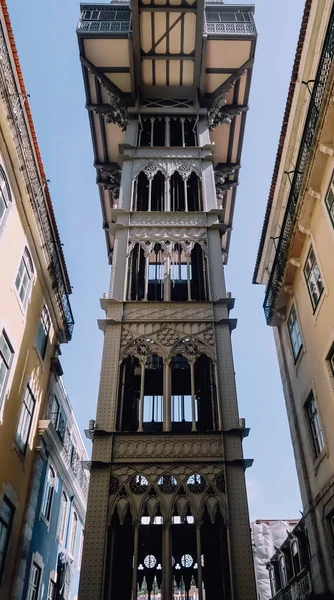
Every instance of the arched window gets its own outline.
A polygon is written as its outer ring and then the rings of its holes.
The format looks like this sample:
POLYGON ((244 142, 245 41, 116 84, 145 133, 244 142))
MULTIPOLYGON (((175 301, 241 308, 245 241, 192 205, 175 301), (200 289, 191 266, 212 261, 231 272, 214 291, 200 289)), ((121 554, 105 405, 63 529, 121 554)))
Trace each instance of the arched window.
POLYGON ((299 552, 299 548, 297 540, 294 540, 291 545, 291 554, 293 567, 293 571, 295 576, 300 572, 300 563, 299 552))
MULTIPOLYGON (((187 431, 191 430, 192 420, 192 406, 191 383, 191 379, 190 366, 187 358, 180 354, 176 354, 171 361, 171 413, 172 427, 173 431, 187 431)), ((197 420, 197 405, 195 405, 195 420, 197 420)))
POLYGON ((149 182, 147 177, 144 172, 140 172, 136 180, 135 185, 135 207, 137 211, 149 211, 149 182))
POLYGON ((52 467, 49 464, 47 471, 47 476, 45 486, 43 502, 42 509, 42 514, 48 522, 50 520, 52 505, 54 491, 55 483, 55 473, 52 467))
POLYGON ((196 244, 191 252, 191 300, 203 301, 208 300, 208 292, 207 271, 206 258, 204 252, 199 244, 196 244))
POLYGON ((170 268, 171 294, 171 300, 178 301, 184 301, 190 299, 190 291, 191 271, 190 256, 187 257, 180 244, 175 244, 171 257, 170 268))
POLYGON ((134 202, 135 210, 140 211, 165 211, 165 179, 161 171, 157 171, 153 178, 148 178, 145 172, 140 172, 135 182, 134 189, 134 202))
POLYGON ((202 211, 202 201, 201 186, 201 182, 198 176, 193 172, 192 172, 187 180, 187 195, 188 211, 202 211))
POLYGON ((269 567, 269 577, 271 593, 271 597, 274 598, 276 594, 276 589, 275 572, 273 566, 269 567))
POLYGON ((21 259, 18 271, 15 282, 17 293, 23 306, 26 306, 29 296, 31 288, 33 272, 34 272, 32 260, 29 252, 27 248, 25 248, 23 255, 21 259))
POLYGON ((66 493, 63 491, 61 495, 61 498, 59 512, 58 529, 57 534, 61 542, 65 542, 66 528, 67 517, 68 509, 68 501, 66 493))
POLYGON ((195 393, 198 416, 197 431, 203 431, 214 430, 217 428, 216 399, 216 390, 214 368, 211 358, 205 355, 201 355, 197 359, 194 366, 195 393))
POLYGON ((73 512, 71 528, 70 542, 69 547, 69 552, 72 557, 74 557, 75 551, 75 546, 77 533, 78 519, 76 512, 73 512))
POLYGON ((281 585, 282 589, 286 587, 287 585, 287 576, 286 569, 285 558, 282 554, 279 559, 279 568, 281 585))
POLYGON ((12 199, 11 200, 11 195, 9 186, 7 178, 4 171, 0 165, 0 230, 1 232, 1 227, 4 223, 7 215, 9 211, 12 199))
POLYGON ((123 360, 120 371, 119 386, 119 402, 118 429, 121 431, 137 431, 139 423, 139 404, 141 384, 141 367, 138 358, 133 356, 129 356, 123 360))
POLYGON ((183 212, 187 210, 186 205, 186 193, 185 195, 187 185, 186 181, 182 179, 181 175, 176 171, 172 175, 170 179, 170 196, 171 212, 183 212))
POLYGON ((162 431, 163 413, 163 359, 155 353, 147 358, 145 368, 145 372, 143 408, 143 427, 144 431, 162 431))

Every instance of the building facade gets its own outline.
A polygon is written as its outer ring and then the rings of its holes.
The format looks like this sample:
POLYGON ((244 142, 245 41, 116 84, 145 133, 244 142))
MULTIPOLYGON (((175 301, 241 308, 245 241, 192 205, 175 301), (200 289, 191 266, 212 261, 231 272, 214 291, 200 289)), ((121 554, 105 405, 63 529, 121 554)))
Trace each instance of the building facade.
POLYGON ((27 514, 24 527, 20 561, 15 580, 13 599, 18 600, 32 599, 41 600, 77 600, 80 572, 89 478, 85 472, 83 464, 87 463, 88 457, 65 389, 61 378, 53 374, 50 381, 48 401, 44 417, 39 423, 39 435, 34 463, 32 482, 27 514))
POLYGON ((68 297, 71 291, 44 170, 40 155, 11 27, 5 2, 1 0, 0 5, 0 263, 0 501, 0 598, 12 598, 12 584, 18 564, 22 531, 30 489, 39 420, 45 409, 50 370, 60 351, 58 345, 71 339, 73 320, 68 297))
MULTIPOLYGON (((281 547, 285 542, 290 533, 298 524, 298 519, 292 520, 263 520, 259 519, 251 523, 252 542, 254 562, 254 566, 258 600, 270 600, 273 595, 272 578, 268 570, 268 562, 275 553, 277 548, 281 547)), ((281 590, 281 587, 276 588, 281 590)))
POLYGON ((307 533, 304 521, 302 518, 291 530, 287 529, 285 539, 275 547, 275 551, 266 564, 266 568, 268 572, 270 585, 270 598, 277 600, 284 600, 284 598, 297 598, 306 599, 314 596, 310 568, 310 554, 307 533))
POLYGON ((334 169, 333 88, 334 26, 333 1, 309 0, 305 7, 271 188, 253 281, 266 286, 264 307, 267 323, 273 327, 302 499, 304 520, 309 542, 312 586, 315 594, 334 593, 334 480, 334 438, 332 424, 334 413, 334 271, 333 267, 334 233, 333 173, 334 169))
POLYGON ((78 32, 79 45, 108 254, 112 266, 110 289, 101 302, 106 317, 98 323, 105 336, 96 422, 90 429, 93 445, 80 600, 153 598, 168 600, 181 597, 211 600, 216 597, 249 600, 256 597, 244 472, 249 463, 242 455, 242 438, 248 433, 243 419, 239 421, 231 345, 231 332, 237 323, 229 316, 235 302, 225 288, 224 269, 227 259, 256 40, 253 7, 191 0, 136 1, 105 4, 82 4, 78 32))

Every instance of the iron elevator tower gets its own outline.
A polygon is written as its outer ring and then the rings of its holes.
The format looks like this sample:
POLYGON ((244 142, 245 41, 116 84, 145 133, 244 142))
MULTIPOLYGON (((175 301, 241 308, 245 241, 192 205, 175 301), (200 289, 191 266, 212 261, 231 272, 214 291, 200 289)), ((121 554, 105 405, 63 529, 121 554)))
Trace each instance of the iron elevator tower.
POLYGON ((79 600, 173 600, 256 599, 244 472, 248 462, 243 458, 242 439, 247 433, 243 420, 239 421, 230 336, 236 321, 228 316, 235 302, 225 290, 224 265, 227 261, 256 39, 253 7, 200 0, 135 0, 102 4, 81 4, 81 15, 77 31, 108 255, 111 266, 110 289, 101 302, 106 317, 98 323, 105 335, 96 423, 92 430, 93 454, 80 593, 79 600))

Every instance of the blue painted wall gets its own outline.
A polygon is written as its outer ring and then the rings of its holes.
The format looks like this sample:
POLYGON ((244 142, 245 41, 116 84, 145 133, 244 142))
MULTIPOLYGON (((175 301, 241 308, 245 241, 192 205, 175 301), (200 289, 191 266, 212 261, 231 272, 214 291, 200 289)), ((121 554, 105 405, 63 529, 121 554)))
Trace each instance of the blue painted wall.
MULTIPOLYGON (((51 571, 57 572, 58 560, 59 555, 62 551, 66 553, 70 542, 70 527, 73 511, 73 503, 70 504, 70 510, 67 511, 66 540, 62 546, 56 536, 58 523, 61 497, 63 486, 63 482, 56 470, 56 482, 54 490, 49 524, 47 525, 41 516, 41 512, 45 490, 45 484, 48 467, 48 461, 44 460, 38 493, 38 497, 33 525, 32 536, 27 557, 27 565, 22 600, 26 598, 28 587, 33 554, 38 553, 41 555, 44 565, 40 587, 40 593, 39 600, 46 600, 51 571)), ((78 514, 78 521, 74 558, 72 562, 71 575, 72 573, 70 593, 68 597, 69 600, 74 600, 78 593, 80 573, 78 567, 80 558, 79 553, 81 549, 80 545, 82 526, 78 514)))

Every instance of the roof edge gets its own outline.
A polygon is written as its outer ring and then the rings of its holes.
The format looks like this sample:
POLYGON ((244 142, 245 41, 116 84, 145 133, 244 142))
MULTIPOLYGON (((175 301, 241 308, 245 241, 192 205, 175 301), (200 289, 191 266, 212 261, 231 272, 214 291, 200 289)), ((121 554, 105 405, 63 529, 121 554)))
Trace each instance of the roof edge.
POLYGON ((60 238, 53 207, 50 193, 38 143, 37 138, 27 93, 20 64, 12 27, 7 6, 6 0, 0 0, 0 4, 2 8, 6 27, 17 74, 22 95, 25 99, 25 110, 27 115, 29 127, 37 160, 38 167, 41 175, 45 183, 44 186, 45 195, 47 200, 48 209, 57 246, 61 264, 65 279, 68 295, 72 291, 64 255, 62 250, 60 238))
POLYGON ((283 119, 276 156, 273 174, 271 182, 269 195, 263 224, 252 282, 253 284, 257 284, 257 277, 262 254, 274 196, 277 182, 279 169, 283 152, 288 127, 293 97, 297 81, 301 57, 312 3, 312 0, 306 0, 300 30, 291 76, 286 104, 283 119))

